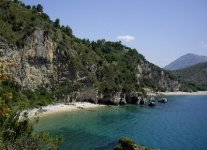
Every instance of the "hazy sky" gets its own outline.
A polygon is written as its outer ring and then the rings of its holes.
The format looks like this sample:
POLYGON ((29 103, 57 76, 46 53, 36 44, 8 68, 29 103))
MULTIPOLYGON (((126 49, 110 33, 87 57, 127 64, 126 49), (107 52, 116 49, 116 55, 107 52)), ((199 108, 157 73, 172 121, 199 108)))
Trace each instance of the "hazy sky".
POLYGON ((163 67, 180 56, 187 53, 194 53, 202 55, 207 55, 207 0, 22 0, 27 4, 33 5, 39 3, 43 5, 45 11, 53 20, 57 18, 61 19, 61 24, 68 25, 73 29, 73 33, 78 37, 83 38, 88 38, 91 40, 104 39, 113 41, 122 40, 123 44, 135 48, 149 60, 159 66, 163 67))

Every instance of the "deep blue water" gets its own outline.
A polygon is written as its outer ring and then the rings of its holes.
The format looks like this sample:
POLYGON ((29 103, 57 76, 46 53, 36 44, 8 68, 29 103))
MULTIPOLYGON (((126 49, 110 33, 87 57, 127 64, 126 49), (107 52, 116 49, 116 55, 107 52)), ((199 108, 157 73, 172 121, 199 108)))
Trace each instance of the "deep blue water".
POLYGON ((132 105, 98 108, 87 110, 82 110, 74 112, 67 112, 48 116, 41 118, 39 123, 34 126, 36 131, 47 131, 53 135, 64 135, 64 141, 62 149, 66 150, 70 149, 75 150, 112 149, 120 136, 127 136, 132 138, 137 142, 142 145, 157 149, 166 150, 207 150, 207 96, 170 96, 168 98, 169 102, 165 104, 159 104, 154 108, 132 105))

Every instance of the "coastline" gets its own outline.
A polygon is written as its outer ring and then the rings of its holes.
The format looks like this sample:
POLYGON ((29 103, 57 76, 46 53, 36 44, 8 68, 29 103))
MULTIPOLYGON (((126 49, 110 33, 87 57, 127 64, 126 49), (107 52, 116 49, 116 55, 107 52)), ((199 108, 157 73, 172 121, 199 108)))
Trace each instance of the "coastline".
MULTIPOLYGON (((74 103, 67 103, 69 104, 62 103, 52 104, 47 106, 39 107, 41 108, 36 108, 25 110, 20 113, 20 117, 19 118, 20 120, 23 119, 24 113, 27 113, 27 115, 29 119, 33 119, 36 117, 42 117, 53 114, 65 112, 76 111, 83 109, 88 109, 100 107, 104 107, 107 105, 95 104, 87 102, 76 102, 74 103)), ((149 93, 146 95, 151 96, 157 96, 161 95, 166 96, 192 96, 207 95, 207 91, 188 92, 187 92, 178 91, 176 92, 167 92, 149 93)))
POLYGON ((180 96, 178 95, 183 96, 181 95, 185 96, 189 95, 190 96, 196 96, 203 95, 207 95, 207 91, 203 91, 191 92, 186 92, 179 91, 175 92, 159 92, 157 95, 174 96, 180 96))
POLYGON ((20 115, 19 119, 21 120, 23 117, 24 113, 27 113, 29 119, 34 119, 36 117, 42 117, 53 114, 65 112, 76 111, 84 109, 88 109, 100 107, 106 106, 107 105, 94 104, 87 102, 77 102, 73 103, 70 103, 66 104, 62 103, 53 104, 46 106, 41 107, 39 108, 29 109, 21 112, 20 115))

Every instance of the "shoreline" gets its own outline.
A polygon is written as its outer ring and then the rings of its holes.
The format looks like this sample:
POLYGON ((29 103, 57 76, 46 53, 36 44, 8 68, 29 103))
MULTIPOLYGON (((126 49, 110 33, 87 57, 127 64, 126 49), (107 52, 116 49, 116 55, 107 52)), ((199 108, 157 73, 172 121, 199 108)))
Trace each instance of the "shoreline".
MULTIPOLYGON (((48 115, 60 113, 65 112, 76 111, 84 109, 89 109, 101 107, 106 107, 106 105, 96 104, 91 103, 87 102, 77 102, 73 103, 67 103, 69 104, 62 103, 52 104, 45 106, 42 107, 25 110, 21 112, 19 118, 20 120, 23 119, 24 112, 25 114, 26 112, 29 119, 33 119, 37 117, 43 117, 48 115)), ((187 92, 178 91, 176 92, 165 92, 149 93, 146 95, 151 96, 161 96, 159 95, 168 96, 198 96, 207 95, 207 91, 188 92, 187 92)))
POLYGON ((179 91, 175 92, 158 92, 157 96, 158 95, 173 96, 189 96, 187 95, 192 96, 198 96, 207 95, 207 91, 203 91, 191 92, 186 92, 179 91))
POLYGON ((43 117, 48 115, 60 113, 65 112, 76 111, 84 109, 90 109, 99 107, 103 107, 107 105, 94 104, 87 102, 76 102, 74 103, 70 103, 66 104, 62 103, 53 104, 46 106, 41 107, 39 108, 29 109, 21 112, 20 115, 19 120, 23 119, 24 112, 25 114, 26 112, 29 119, 33 119, 37 117, 43 117))

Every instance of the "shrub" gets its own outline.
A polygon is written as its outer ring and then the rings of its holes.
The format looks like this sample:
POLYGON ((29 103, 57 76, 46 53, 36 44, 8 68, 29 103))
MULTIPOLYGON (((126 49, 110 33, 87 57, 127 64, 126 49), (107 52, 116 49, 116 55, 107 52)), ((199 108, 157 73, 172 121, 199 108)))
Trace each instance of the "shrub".
POLYGON ((115 150, 150 150, 150 148, 139 146, 141 145, 136 144, 136 142, 135 142, 131 139, 127 137, 123 137, 119 139, 117 144, 114 149, 115 150))

